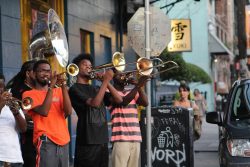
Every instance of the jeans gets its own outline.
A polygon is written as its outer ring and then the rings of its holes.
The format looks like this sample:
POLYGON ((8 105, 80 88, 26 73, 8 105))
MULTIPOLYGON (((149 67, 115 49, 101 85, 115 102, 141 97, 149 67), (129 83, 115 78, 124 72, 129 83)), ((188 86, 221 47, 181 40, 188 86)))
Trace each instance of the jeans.
POLYGON ((1 161, 0 162, 0 167, 23 167, 23 164, 21 163, 8 163, 1 161))

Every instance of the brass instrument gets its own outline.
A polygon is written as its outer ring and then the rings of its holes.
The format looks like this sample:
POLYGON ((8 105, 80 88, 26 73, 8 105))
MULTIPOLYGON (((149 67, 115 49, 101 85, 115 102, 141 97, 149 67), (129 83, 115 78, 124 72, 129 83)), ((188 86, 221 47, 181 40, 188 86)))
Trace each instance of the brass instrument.
POLYGON ((62 24, 57 14, 53 9, 49 9, 48 14, 48 25, 47 29, 37 34, 30 40, 29 49, 30 54, 34 57, 44 58, 47 55, 55 55, 57 60, 62 67, 66 68, 66 71, 59 74, 58 75, 59 80, 57 86, 61 84, 59 83, 65 82, 66 79, 67 81, 66 73, 73 77, 74 77, 79 74, 79 69, 77 65, 73 63, 67 65, 68 63, 68 44, 65 32, 62 24))
POLYGON ((123 74, 125 74, 129 73, 131 75, 135 73, 139 73, 140 75, 144 75, 149 76, 156 75, 156 74, 164 72, 172 69, 175 68, 179 67, 177 63, 173 61, 169 61, 163 62, 160 58, 156 58, 150 59, 143 57, 141 57, 137 60, 136 65, 137 69, 136 70, 123 72, 123 74), (152 74, 154 68, 163 67, 164 67, 166 63, 167 64, 170 63, 174 64, 174 66, 159 72, 152 74), (159 64, 154 66, 153 63, 153 61, 157 61, 156 60, 160 62, 159 64))
POLYGON ((77 65, 73 63, 72 63, 68 65, 67 68, 67 72, 70 76, 74 76, 78 75, 79 71, 79 69, 77 65))
MULTIPOLYGON (((65 84, 66 84, 66 82, 68 78, 66 74, 68 74, 73 77, 76 77, 74 76, 78 75, 79 71, 79 69, 77 65, 73 63, 72 63, 68 65, 65 72, 60 73, 56 75, 57 79, 55 86, 56 87, 60 87, 65 84)), ((49 78, 46 78, 47 84, 51 84, 51 80, 50 82, 49 78)))
POLYGON ((137 69, 132 71, 125 71, 127 72, 120 73, 121 77, 120 79, 123 80, 125 85, 127 85, 135 76, 137 74, 151 77, 157 74, 168 71, 172 69, 177 68, 179 67, 177 63, 173 61, 168 61, 164 62, 159 58, 148 59, 148 58, 141 57, 137 60, 136 65, 137 69), (154 68, 163 67, 167 64, 169 64, 170 63, 174 65, 174 66, 171 67, 161 71, 157 72, 156 72, 152 74, 154 68), (159 61, 159 64, 157 65, 153 65, 153 61, 159 61))
POLYGON ((148 59, 143 57, 142 57, 137 60, 137 69, 140 75, 152 76, 160 73, 165 72, 172 69, 177 68, 179 67, 177 63, 173 61, 168 61, 164 62, 159 58, 148 59), (167 64, 168 64, 171 63, 171 64, 175 65, 169 68, 152 74, 153 70, 153 68, 164 67, 166 63, 167 64), (153 61, 157 61, 156 60, 160 62, 159 64, 154 66, 153 63, 153 61))
POLYGON ((16 99, 18 98, 11 97, 6 100, 6 105, 10 107, 11 108, 15 108, 13 109, 19 110, 21 108, 25 110, 29 110, 32 107, 33 101, 30 97, 27 97, 22 100, 16 99))
POLYGON ((102 70, 104 70, 104 71, 108 69, 114 68, 118 71, 123 72, 125 69, 126 62, 124 56, 124 54, 119 52, 115 52, 112 57, 112 63, 105 64, 98 66, 95 67, 90 73, 90 79, 99 79, 97 73, 102 70))
POLYGON ((57 74, 57 76, 64 75, 64 74, 68 74, 73 77, 77 75, 79 73, 79 69, 77 65, 73 63, 70 63, 67 67, 65 72, 64 72, 57 74))
POLYGON ((62 24, 57 14, 53 9, 49 9, 48 14, 48 25, 47 29, 39 33, 32 37, 30 41, 29 48, 30 58, 35 58, 37 57, 41 59, 41 58, 45 58, 46 55, 55 55, 59 63, 62 67, 66 67, 68 63, 68 44, 65 32, 62 24))

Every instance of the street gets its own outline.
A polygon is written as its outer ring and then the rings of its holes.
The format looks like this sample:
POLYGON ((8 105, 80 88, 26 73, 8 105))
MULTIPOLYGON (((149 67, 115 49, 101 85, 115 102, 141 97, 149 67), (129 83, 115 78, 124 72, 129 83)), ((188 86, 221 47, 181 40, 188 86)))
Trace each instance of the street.
POLYGON ((217 153, 218 143, 218 126, 216 125, 207 123, 204 119, 203 121, 202 130, 202 135, 200 139, 194 143, 194 149, 195 153, 194 158, 194 167, 219 167, 218 152, 217 153))

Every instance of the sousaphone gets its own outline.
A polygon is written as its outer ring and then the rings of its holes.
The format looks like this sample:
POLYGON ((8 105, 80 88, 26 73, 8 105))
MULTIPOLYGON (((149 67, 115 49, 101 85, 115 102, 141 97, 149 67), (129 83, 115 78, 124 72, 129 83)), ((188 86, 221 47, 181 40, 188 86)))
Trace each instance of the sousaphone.
POLYGON ((62 67, 66 67, 68 63, 68 44, 65 32, 62 24, 57 14, 53 9, 49 9, 48 14, 48 18, 47 29, 34 35, 30 41, 29 48, 30 56, 33 58, 39 58, 37 59, 45 58, 50 55, 55 55, 59 63, 62 67))

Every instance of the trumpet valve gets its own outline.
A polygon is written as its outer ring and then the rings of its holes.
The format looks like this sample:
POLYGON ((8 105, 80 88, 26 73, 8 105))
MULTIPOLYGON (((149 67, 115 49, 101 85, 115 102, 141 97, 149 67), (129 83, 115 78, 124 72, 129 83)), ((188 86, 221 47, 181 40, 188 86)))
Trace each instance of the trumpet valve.
POLYGON ((91 79, 95 79, 97 75, 93 72, 89 72, 89 78, 91 79))

